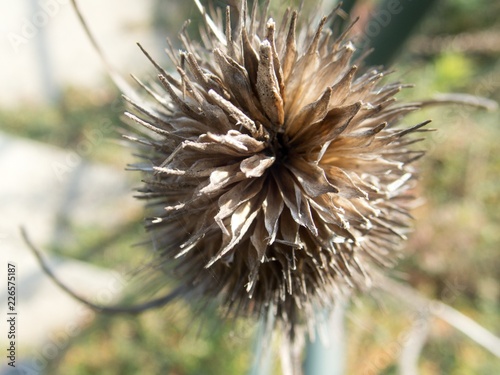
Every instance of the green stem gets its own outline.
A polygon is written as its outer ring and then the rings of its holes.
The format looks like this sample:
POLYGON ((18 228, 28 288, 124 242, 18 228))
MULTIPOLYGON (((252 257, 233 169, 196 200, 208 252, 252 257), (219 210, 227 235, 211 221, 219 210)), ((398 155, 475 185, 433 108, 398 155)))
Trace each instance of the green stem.
POLYGON ((345 359, 346 355, 345 350, 345 326, 344 322, 347 305, 347 300, 343 298, 339 298, 332 312, 325 310, 318 312, 319 317, 324 318, 326 328, 321 333, 317 328, 315 340, 307 343, 306 358, 304 364, 304 375, 315 375, 319 374, 342 375, 345 373, 345 359))
POLYGON ((273 334, 272 336, 274 321, 274 315, 272 314, 272 310, 270 307, 268 316, 260 319, 255 340, 254 357, 253 363, 248 375, 270 375, 273 364, 272 349, 272 342, 273 334))

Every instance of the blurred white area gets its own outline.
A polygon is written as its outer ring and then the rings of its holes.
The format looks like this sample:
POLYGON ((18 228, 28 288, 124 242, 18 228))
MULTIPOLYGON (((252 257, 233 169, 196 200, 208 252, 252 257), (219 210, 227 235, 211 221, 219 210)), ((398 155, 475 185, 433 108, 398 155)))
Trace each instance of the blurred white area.
MULTIPOLYGON (((70 1, 66 0, 26 0, 20 1, 0 0, 0 13, 2 17, 0 24, 0 106, 22 105, 28 103, 49 103, 57 98, 59 88, 68 85, 90 87, 103 84, 107 78, 105 68, 84 32, 70 1)), ((85 0, 79 2, 80 8, 90 28, 111 62, 126 77, 131 73, 140 74, 138 67, 149 66, 135 43, 140 42, 149 49, 155 42, 150 22, 154 0, 85 0)))
MULTIPOLYGON (((36 373, 31 362, 34 357, 45 361, 55 352, 60 352, 81 327, 88 323, 89 312, 56 286, 43 272, 21 238, 19 228, 21 224, 25 226, 35 244, 43 248, 65 235, 57 221, 61 217, 70 218, 74 226, 98 225, 103 228, 115 228, 142 213, 142 203, 133 199, 129 177, 123 170, 104 165, 85 163, 74 151, 61 149, 5 135, 0 130, 0 226, 0 280, 7 281, 7 263, 12 262, 16 264, 17 309, 19 314, 17 323, 17 360, 23 362, 29 373, 36 373), (62 165, 64 174, 59 173, 62 165)), ((99 88, 109 79, 103 63, 92 46, 69 0, 0 0, 0 107, 18 107, 29 112, 31 105, 55 104, 64 86, 99 88)), ((150 26, 154 0, 79 0, 80 8, 90 28, 109 60, 125 77, 132 73, 139 75, 150 65, 135 43, 140 42, 149 50, 155 50, 156 39, 150 26)), ((114 272, 68 258, 49 257, 48 260, 59 277, 83 295, 91 299, 102 294, 111 301, 118 298, 125 284, 122 278, 114 272)), ((5 286, 0 292, 2 320, 6 317, 7 291, 5 286)), ((7 346, 6 324, 1 324, 0 348, 4 351, 7 346)), ((0 365, 0 374, 10 373, 4 358, 0 365)))
MULTIPOLYGON (((31 239, 42 250, 60 236, 56 219, 61 216, 70 218, 74 227, 95 225, 110 230, 126 223, 133 217, 141 216, 142 203, 132 198, 130 183, 125 172, 106 165, 88 163, 74 158, 76 153, 35 142, 8 136, 0 133, 0 170, 5 177, 0 184, 0 278, 4 287, 0 289, 0 311, 3 321, 7 316, 7 266, 10 262, 16 265, 17 360, 27 372, 16 372, 34 374, 43 369, 49 359, 61 352, 95 315, 73 299, 46 276, 20 235, 20 225, 26 228, 31 239), (56 168, 61 165, 67 166, 64 175, 58 174, 56 168)), ((70 258, 52 257, 46 251, 44 255, 58 277, 83 296, 92 300, 103 299, 101 303, 108 304, 119 298, 126 281, 125 275, 70 258)), ((0 348, 4 351, 8 347, 6 323, 2 323, 0 339, 0 348)), ((0 374, 10 374, 7 369, 5 359, 0 362, 0 374)))
MULTIPOLYGON (((5 135, 0 132, 0 170, 3 177, 0 181, 0 280, 7 281, 7 263, 16 264, 17 352, 18 373, 42 373, 48 359, 64 350, 71 340, 90 320, 93 315, 56 286, 43 272, 21 237, 19 227, 24 224, 34 243, 42 249, 65 234, 56 221, 61 217, 70 218, 74 226, 98 225, 103 228, 115 228, 142 213, 142 204, 132 198, 130 176, 122 170, 103 165, 86 163, 73 152, 5 135), (63 176, 58 171, 61 165, 64 170, 63 176)), ((69 0, 30 0, 16 1, 0 0, 0 101, 0 107, 18 107, 28 111, 31 105, 56 104, 63 87, 76 86, 94 89, 106 84, 109 79, 103 63, 89 41, 69 0)), ((139 75, 150 65, 135 43, 139 41, 148 49, 154 49, 155 39, 150 23, 154 0, 79 0, 80 8, 90 28, 112 64, 125 76, 134 73, 139 75)), ((100 295, 106 299, 105 305, 117 299, 126 283, 123 278, 115 272, 69 258, 60 258, 49 256, 48 261, 58 276, 68 285, 83 295, 93 300, 100 295)), ((6 287, 0 290, 2 320, 6 319, 7 291, 6 287)), ((3 353, 7 347, 6 325, 2 324, 1 346, 3 353)), ((4 358, 0 364, 0 374, 12 373, 4 358)))

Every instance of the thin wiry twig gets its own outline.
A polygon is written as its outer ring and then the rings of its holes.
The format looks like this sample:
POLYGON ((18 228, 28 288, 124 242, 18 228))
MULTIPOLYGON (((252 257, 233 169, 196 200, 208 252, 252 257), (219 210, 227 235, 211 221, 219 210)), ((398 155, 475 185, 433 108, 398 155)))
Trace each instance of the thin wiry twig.
POLYGON ((31 241, 25 229, 21 226, 21 235, 26 244, 35 256, 41 267, 48 277, 64 291, 73 298, 95 311, 98 312, 113 314, 118 314, 122 313, 135 315, 151 309, 164 306, 184 293, 186 288, 181 286, 175 289, 170 293, 166 295, 145 303, 133 306, 105 306, 96 304, 81 296, 75 292, 58 279, 44 259, 40 251, 31 241))
POLYGON ((87 36, 93 47, 99 56, 107 71, 114 84, 118 87, 121 92, 133 98, 137 97, 134 90, 132 90, 130 86, 119 73, 113 65, 109 61, 100 47, 91 31, 86 22, 80 10, 76 0, 71 0, 73 7, 82 26, 87 36))
POLYGON ((380 274, 375 285, 382 290, 396 297, 410 306, 418 310, 424 309, 433 315, 443 320, 463 333, 487 350, 496 356, 500 358, 500 338, 496 336, 473 320, 444 303, 436 300, 431 300, 424 297, 411 288, 380 274))
POLYGON ((457 104, 466 105, 493 111, 498 109, 498 104, 496 101, 486 98, 468 94, 460 93, 448 93, 446 94, 441 94, 435 95, 432 99, 420 102, 419 105, 424 106, 442 105, 457 104))

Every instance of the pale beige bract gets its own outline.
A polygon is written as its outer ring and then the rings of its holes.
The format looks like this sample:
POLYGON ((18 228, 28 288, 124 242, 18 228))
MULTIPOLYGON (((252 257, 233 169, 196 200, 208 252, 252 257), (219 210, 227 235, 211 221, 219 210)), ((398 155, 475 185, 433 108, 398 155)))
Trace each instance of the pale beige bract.
POLYGON ((370 274, 373 267, 393 265, 398 256, 397 249, 406 237, 411 219, 407 209, 413 201, 411 193, 416 178, 412 163, 424 153, 411 149, 418 139, 408 138, 409 134, 420 130, 425 123, 399 130, 395 124, 406 114, 419 108, 419 104, 397 104, 393 96, 404 86, 399 83, 379 84, 385 74, 377 69, 360 69, 352 62, 355 48, 345 35, 335 36, 330 30, 331 23, 335 23, 336 11, 321 20, 300 20, 297 12, 287 11, 279 23, 255 8, 247 12, 244 1, 242 8, 228 8, 225 17, 206 14, 202 45, 190 40, 186 32, 180 35, 185 49, 177 56, 171 49, 170 56, 178 68, 174 78, 150 58, 158 70, 159 84, 143 85, 154 101, 133 102, 129 117, 149 130, 131 138, 149 150, 143 163, 136 166, 146 174, 142 197, 149 199, 157 211, 147 224, 166 270, 194 296, 204 299, 216 299, 227 309, 243 315, 262 315, 269 310, 293 331, 296 324, 309 319, 315 306, 330 306, 338 294, 347 289, 362 289, 370 285, 370 274))

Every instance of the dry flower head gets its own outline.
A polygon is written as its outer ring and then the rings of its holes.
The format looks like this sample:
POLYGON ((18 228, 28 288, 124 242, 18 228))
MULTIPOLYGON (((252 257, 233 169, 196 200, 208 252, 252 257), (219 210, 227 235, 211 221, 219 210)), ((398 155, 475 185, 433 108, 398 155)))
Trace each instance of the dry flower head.
POLYGON ((178 54, 169 48, 169 56, 177 67, 177 75, 170 74, 144 52, 158 70, 158 82, 145 85, 139 81, 152 100, 128 99, 132 108, 127 115, 144 129, 129 137, 144 148, 144 161, 134 166, 145 174, 141 197, 150 200, 155 213, 147 222, 162 266, 193 296, 207 300, 217 299, 221 305, 238 315, 266 315, 270 312, 293 333, 297 324, 312 321, 315 307, 331 306, 339 293, 370 287, 372 267, 391 267, 398 257, 398 248, 407 235, 411 220, 408 211, 414 199, 411 193, 417 173, 412 163, 424 153, 411 147, 419 140, 408 136, 423 129, 424 123, 399 129, 396 124, 403 116, 419 108, 419 103, 398 104, 393 96, 405 86, 400 83, 380 84, 386 72, 373 68, 360 69, 353 60, 355 49, 346 32, 336 36, 330 28, 338 16, 337 9, 322 19, 302 20, 296 11, 287 10, 279 23, 267 16, 267 9, 247 8, 244 0, 240 6, 228 7, 225 14, 215 12, 205 13, 201 44, 191 40, 184 30, 180 35, 184 50, 178 54))

